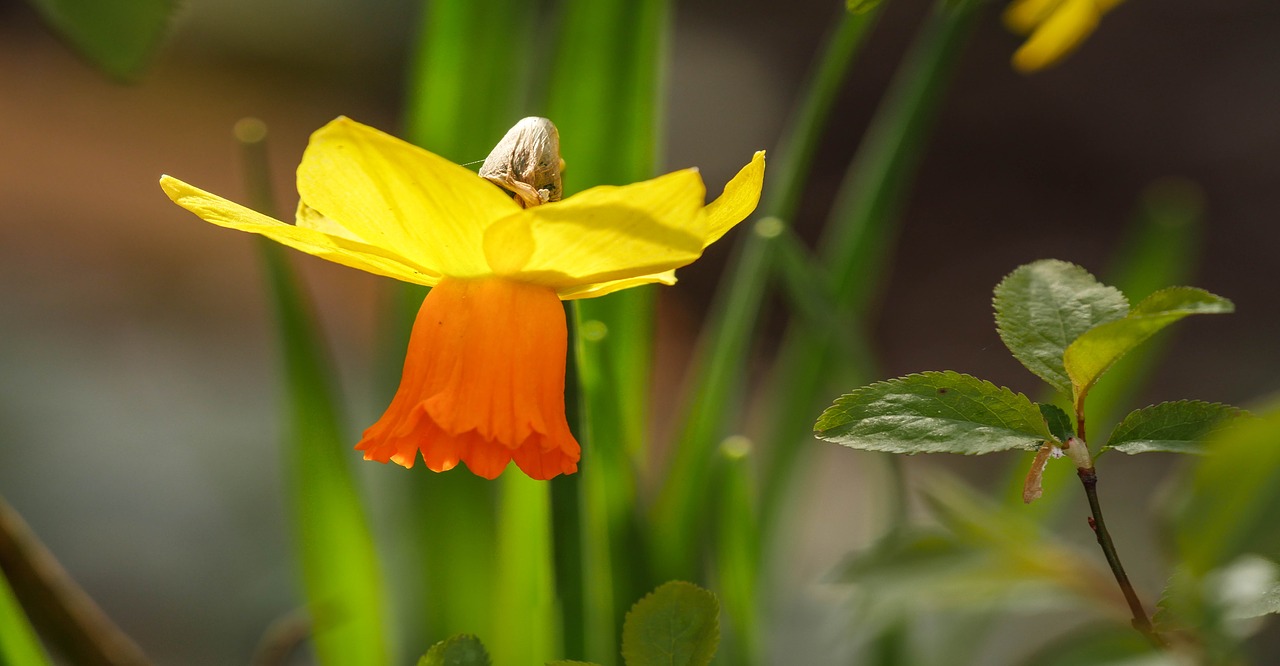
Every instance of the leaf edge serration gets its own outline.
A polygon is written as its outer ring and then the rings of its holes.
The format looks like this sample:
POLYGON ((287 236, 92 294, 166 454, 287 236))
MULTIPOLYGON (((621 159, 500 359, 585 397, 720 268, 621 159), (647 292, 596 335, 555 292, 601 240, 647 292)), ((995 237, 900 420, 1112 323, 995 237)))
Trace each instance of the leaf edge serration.
MULTIPOLYGON (((882 451, 907 455, 916 455, 922 453, 950 453, 962 455, 982 455, 998 451, 949 451, 945 450, 904 452, 891 449, 866 446, 852 447, 846 442, 823 435, 826 431, 851 422, 847 420, 843 423, 821 427, 826 419, 842 406, 848 405, 850 400, 856 399, 858 393, 902 383, 917 378, 927 381, 932 377, 955 378, 974 381, 980 385, 1012 400, 1024 400, 1039 417, 1038 405, 1023 393, 972 375, 952 370, 940 370, 911 373, 890 379, 882 380, 856 388, 837 397, 819 416, 814 426, 812 433, 815 438, 859 450, 882 451)), ((1028 445, 1019 450, 1034 450, 1038 443, 1047 440, 1056 441, 1042 417, 1033 422, 1039 424, 1047 437, 1036 439, 1028 436, 1028 445)), ((1020 447, 1010 447, 1002 450, 1014 450, 1020 447)))

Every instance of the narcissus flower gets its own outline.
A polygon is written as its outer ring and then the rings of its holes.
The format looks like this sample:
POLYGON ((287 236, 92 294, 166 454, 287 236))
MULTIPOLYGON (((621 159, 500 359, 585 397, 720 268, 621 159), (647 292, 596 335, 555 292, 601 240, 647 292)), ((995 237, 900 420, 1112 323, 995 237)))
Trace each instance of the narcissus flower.
POLYGON ((1096 28, 1101 17, 1124 0, 1015 0, 1006 8, 1003 19, 1007 27, 1014 32, 1029 36, 1026 42, 1013 55, 1013 65, 1019 70, 1025 72, 1035 71, 1055 64, 1078 47, 1096 28))
POLYGON ((696 169, 686 169, 632 185, 595 187, 558 202, 558 192, 516 196, 464 167, 374 129, 340 117, 313 134, 296 173, 300 199, 295 224, 287 224, 165 175, 160 183, 175 203, 213 224, 262 235, 315 256, 380 275, 431 287, 414 324, 400 387, 384 415, 366 431, 356 448, 368 459, 411 467, 420 452, 427 468, 443 472, 463 461, 477 475, 495 479, 512 459, 530 478, 545 479, 576 471, 581 449, 567 426, 563 401, 567 332, 561 300, 595 297, 646 283, 674 284, 674 270, 697 259, 704 249, 754 210, 763 184, 764 152, 760 152, 729 182, 720 198, 705 206, 705 187, 696 169))

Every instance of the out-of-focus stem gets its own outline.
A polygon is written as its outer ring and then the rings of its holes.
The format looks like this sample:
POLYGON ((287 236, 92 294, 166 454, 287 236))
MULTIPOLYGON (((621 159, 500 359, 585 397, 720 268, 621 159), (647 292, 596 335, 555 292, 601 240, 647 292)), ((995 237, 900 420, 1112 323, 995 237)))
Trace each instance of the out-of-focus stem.
MULTIPOLYGON (((777 233, 757 227, 745 239, 735 255, 729 275, 717 294, 698 351, 683 423, 672 462, 652 513, 653 563, 659 579, 688 578, 695 573, 697 547, 696 531, 706 516, 706 476, 723 431, 739 400, 749 345, 763 301, 766 286, 771 270, 777 233)), ((797 210, 812 160, 836 96, 857 51, 879 11, 845 15, 827 43, 778 158, 770 163, 762 211, 784 229, 797 210)))
POLYGON ((1155 630, 1125 572, 1111 537, 1105 525, 1097 492, 1097 476, 1095 468, 1077 469, 1078 475, 1084 487, 1090 507, 1092 516, 1091 524, 1099 544, 1132 613, 1132 626, 1157 647, 1166 647, 1166 642, 1155 630))
POLYGON ((91 666, 138 666, 150 663, 138 645, 114 624, 81 587, 80 588, 14 509, 0 497, 0 570, 9 581, 15 596, 29 613, 32 620, 59 647, 69 662, 91 666))
MULTIPOLYGON (((897 211, 940 105, 941 98, 982 1, 940 1, 898 71, 845 177, 833 212, 819 246, 830 293, 840 313, 836 321, 854 321, 863 316, 877 286, 881 259, 886 253, 897 211)), ((783 499, 816 415, 815 406, 832 380, 863 381, 864 377, 832 377, 831 368, 835 345, 845 344, 830 327, 814 327, 793 321, 775 364, 773 385, 785 388, 774 401, 775 423, 768 439, 771 458, 766 464, 762 505, 762 530, 767 540, 784 505, 783 499)))

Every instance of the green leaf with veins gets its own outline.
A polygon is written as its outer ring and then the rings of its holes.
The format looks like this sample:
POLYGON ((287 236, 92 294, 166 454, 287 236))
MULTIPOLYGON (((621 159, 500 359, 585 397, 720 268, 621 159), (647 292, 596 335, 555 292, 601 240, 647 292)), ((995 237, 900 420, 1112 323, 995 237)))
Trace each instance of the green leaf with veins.
POLYGON ((671 581, 660 586, 635 604, 625 618, 623 630, 622 653, 627 666, 704 666, 712 661, 719 643, 719 603, 713 593, 690 583, 679 581, 671 581))
POLYGON ((1126 316, 1121 319, 1101 324, 1082 334, 1067 347, 1062 360, 1071 382, 1073 399, 1079 405, 1089 390, 1108 368, 1128 352, 1165 327, 1189 315, 1225 313, 1233 312, 1234 306, 1230 301, 1198 288, 1184 287, 1172 287, 1155 292, 1141 302, 1126 316))
POLYGON ((1128 312, 1128 301, 1120 291, 1100 283, 1082 267, 1058 260, 1041 260, 1015 269, 995 288, 993 301, 998 332, 1002 340, 1014 356, 1029 370, 1063 393, 1071 395, 1071 381, 1063 364, 1064 351, 1077 337, 1098 325, 1123 318, 1128 312))
POLYGON ((1189 400, 1162 403, 1133 411, 1118 424, 1103 450, 1114 449, 1129 454, 1152 452, 1201 453, 1201 440, 1232 418, 1248 414, 1243 410, 1229 405, 1189 400))
POLYGON ((821 439, 857 449, 909 454, 942 452, 966 454, 983 454, 1012 449, 1035 449, 1045 440, 1055 441, 1039 409, 1025 396, 968 375, 948 371, 923 373, 871 384, 841 396, 821 416, 815 426, 815 435, 821 439))
POLYGON ((1037 403, 1037 406, 1045 420, 1051 434, 1059 441, 1064 442, 1069 438, 1074 436, 1074 426, 1070 417, 1057 405, 1045 403, 1037 403))

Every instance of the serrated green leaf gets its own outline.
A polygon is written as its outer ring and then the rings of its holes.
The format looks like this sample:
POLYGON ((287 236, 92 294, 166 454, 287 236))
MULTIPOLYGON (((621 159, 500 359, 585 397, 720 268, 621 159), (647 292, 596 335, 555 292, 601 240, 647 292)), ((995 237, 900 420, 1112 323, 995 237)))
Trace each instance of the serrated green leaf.
POLYGON ((1204 445, 1205 455, 1194 469, 1190 486, 1179 494, 1180 505, 1175 507, 1173 525, 1174 539, 1182 558, 1188 565, 1193 576, 1199 577, 1243 554, 1252 553, 1274 561, 1280 560, 1280 530, 1276 530, 1276 516, 1280 514, 1280 402, 1273 402, 1258 418, 1238 420, 1214 434, 1204 445))
POLYGON ((1152 452, 1201 453, 1201 440, 1230 419, 1247 413, 1230 405, 1190 400, 1163 403, 1136 410, 1127 415, 1115 429, 1103 450, 1114 449, 1129 454, 1152 452))
POLYGON ((1071 394, 1071 381, 1063 364, 1064 351, 1077 337, 1098 325, 1123 318, 1128 312, 1128 300, 1118 290, 1100 283, 1081 266, 1058 260, 1042 260, 1016 268, 995 288, 993 301, 998 333, 1008 349, 1029 370, 1063 393, 1071 394))
POLYGON ((1188 287, 1172 287, 1155 292, 1141 302, 1126 316, 1121 319, 1101 324, 1082 334, 1066 348, 1062 362, 1071 380, 1073 399, 1079 404, 1092 386, 1118 359, 1165 327, 1189 315, 1233 312, 1234 307, 1231 302, 1201 289, 1188 287))
POLYGON ((1036 403, 1050 431, 1058 441, 1064 442, 1074 435, 1074 424, 1066 412, 1056 405, 1045 403, 1036 403))
POLYGON ((710 663, 715 654, 719 640, 719 605, 715 595, 709 591, 687 582, 673 581, 664 584, 635 604, 627 615, 623 629, 622 653, 627 666, 704 666, 710 663))
POLYGON ((451 637, 435 644, 417 661, 417 666, 491 666, 491 660, 481 641, 476 636, 463 634, 451 637))
POLYGON ((1034 449, 1042 442, 1053 438, 1039 409, 1025 396, 968 375, 948 371, 922 373, 868 385, 841 396, 821 416, 815 426, 815 435, 821 439, 857 449, 909 454, 941 452, 968 454, 983 454, 1012 449, 1034 449))
POLYGON ((175 3, 171 0, 29 0, 42 17, 79 51, 96 65, 117 79, 130 79, 138 74, 150 58, 169 23, 175 3))

